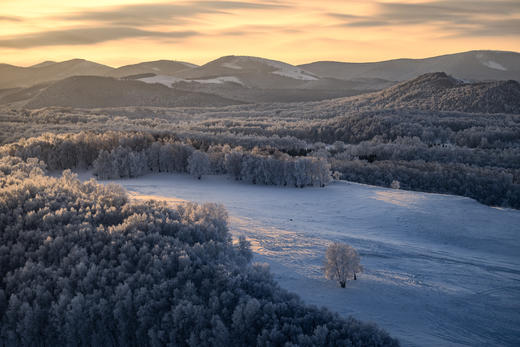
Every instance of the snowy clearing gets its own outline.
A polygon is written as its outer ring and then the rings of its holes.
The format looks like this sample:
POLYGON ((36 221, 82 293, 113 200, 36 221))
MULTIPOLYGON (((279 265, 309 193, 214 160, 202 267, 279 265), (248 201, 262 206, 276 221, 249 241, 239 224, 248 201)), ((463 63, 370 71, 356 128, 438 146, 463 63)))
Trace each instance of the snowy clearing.
POLYGON ((477 58, 483 65, 492 69, 504 71, 508 71, 506 70, 508 69, 499 63, 492 60, 486 60, 486 56, 485 58, 484 54, 477 54, 477 58))
MULTIPOLYGON (((340 181, 325 188, 308 188, 302 189, 259 186, 233 181, 224 177, 206 176, 200 181, 186 175, 174 174, 154 174, 135 179, 110 181, 124 186, 135 199, 155 198, 176 204, 188 201, 224 203, 230 215, 230 226, 233 236, 244 235, 251 241, 256 261, 269 263, 280 286, 298 294, 309 304, 322 305, 345 316, 351 315, 362 320, 375 322, 400 340, 404 346, 441 346, 516 345, 520 339, 520 211, 484 206, 469 198, 395 190, 340 181), (332 241, 347 242, 359 251, 365 272, 343 290, 334 282, 325 280, 321 271, 326 247, 332 241)), ((86 179, 90 175, 82 173, 81 178, 86 179)))
POLYGON ((496 62, 492 61, 485 61, 487 62, 482 62, 482 64, 490 68, 498 70, 507 71, 507 68, 506 68, 500 64, 496 62))
POLYGON ((267 65, 275 68, 278 70, 271 72, 274 74, 295 79, 304 80, 317 80, 318 78, 303 70, 289 64, 278 61, 263 58, 253 57, 247 57, 247 58, 267 65))
POLYGON ((173 86, 171 85, 178 82, 183 81, 183 79, 172 76, 166 75, 157 75, 155 76, 142 78, 138 79, 140 81, 151 84, 155 84, 156 83, 164 85, 168 87, 169 87, 173 86))
POLYGON ((218 77, 209 79, 205 79, 189 80, 190 81, 201 83, 207 83, 220 84, 229 82, 231 83, 235 83, 243 85, 243 82, 238 78, 234 76, 220 76, 222 77, 218 77))
POLYGON ((162 84, 168 87, 172 87, 173 84, 180 82, 195 82, 202 83, 221 84, 230 82, 231 83, 235 83, 243 85, 242 81, 236 77, 232 76, 225 76, 209 79, 189 80, 166 75, 157 75, 152 77, 148 77, 137 79, 140 81, 151 84, 157 83, 162 84))
POLYGON ((240 64, 244 62, 254 62, 263 64, 271 67, 277 69, 270 73, 275 74, 285 77, 301 80, 318 80, 318 78, 312 74, 299 68, 283 62, 263 58, 246 56, 241 56, 239 57, 234 57, 232 61, 221 64, 226 67, 237 69, 237 68, 241 69, 240 64))
POLYGON ((227 68, 238 70, 241 70, 242 68, 242 67, 233 63, 224 63, 220 65, 227 68))

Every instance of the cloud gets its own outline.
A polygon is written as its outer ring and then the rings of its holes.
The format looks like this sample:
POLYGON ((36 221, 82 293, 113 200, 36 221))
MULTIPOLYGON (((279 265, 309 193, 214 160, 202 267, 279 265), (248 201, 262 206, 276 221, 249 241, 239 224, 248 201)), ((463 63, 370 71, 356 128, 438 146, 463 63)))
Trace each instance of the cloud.
POLYGON ((17 22, 21 22, 22 20, 21 18, 12 16, 0 16, 0 21, 4 21, 17 22))
POLYGON ((179 31, 167 32, 144 30, 128 27, 102 27, 98 28, 77 28, 66 30, 58 30, 10 36, 0 36, 0 47, 24 49, 33 47, 61 45, 78 45, 93 44, 113 40, 140 37, 157 37, 173 39, 179 39, 197 35, 198 33, 194 31, 179 31))
POLYGON ((400 3, 396 2, 382 3, 375 3, 376 13, 371 16, 362 16, 340 13, 327 13, 328 16, 343 21, 342 25, 348 27, 372 27, 426 24, 439 25, 440 30, 449 29, 461 36, 491 36, 518 35, 518 20, 510 16, 520 15, 520 7, 517 0, 512 1, 508 0, 489 1, 477 0, 468 0, 450 1, 440 0, 419 3, 400 3))
MULTIPOLYGON (((137 37, 144 37, 161 38, 167 42, 171 39, 178 39, 204 34, 190 29, 176 31, 160 30, 156 29, 150 30, 151 27, 164 24, 168 27, 182 27, 191 19, 202 14, 225 14, 229 11, 250 9, 257 10, 268 10, 286 8, 287 5, 274 2, 262 1, 185 1, 183 2, 168 3, 136 4, 112 7, 61 14, 50 19, 69 23, 68 29, 52 30, 47 31, 6 36, 0 36, 0 47, 23 49, 32 47, 64 45, 85 45, 114 40, 137 37), (75 22, 79 23, 74 26, 75 22)), ((8 17, 0 16, 0 20, 18 21, 17 17, 8 17)), ((242 35, 237 30, 233 35, 242 35)))
POLYGON ((191 1, 193 2, 144 4, 128 5, 108 8, 103 10, 87 11, 71 13, 57 17, 57 19, 65 20, 84 21, 103 22, 107 24, 133 26, 145 26, 161 24, 167 24, 172 25, 179 24, 183 24, 185 19, 191 18, 201 14, 206 14, 217 13, 224 14, 231 10, 249 9, 264 10, 286 8, 286 5, 274 3, 265 3, 234 1, 191 1))
POLYGON ((284 26, 276 25, 243 25, 216 32, 212 35, 221 36, 219 35, 228 36, 244 36, 261 34, 265 34, 276 35, 282 33, 294 34, 307 32, 298 27, 293 27, 285 25, 284 26))
POLYGON ((474 25, 462 26, 461 25, 450 27, 451 31, 455 33, 453 37, 464 36, 484 37, 495 36, 520 36, 520 19, 508 19, 510 20, 492 21, 484 21, 478 25, 474 25))

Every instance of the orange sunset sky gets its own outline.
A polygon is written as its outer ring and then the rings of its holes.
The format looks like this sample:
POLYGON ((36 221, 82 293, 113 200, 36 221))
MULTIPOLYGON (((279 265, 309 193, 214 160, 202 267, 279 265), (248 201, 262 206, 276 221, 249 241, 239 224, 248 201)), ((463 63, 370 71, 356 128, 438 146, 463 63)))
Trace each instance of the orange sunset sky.
POLYGON ((384 60, 403 57, 418 58, 477 49, 520 51, 520 0, 506 1, 443 1, 409 1, 293 0, 193 1, 93 0, 89 1, 37 0, 0 0, 0 62, 25 66, 48 60, 60 61, 75 58, 82 58, 114 66, 149 60, 164 59, 180 60, 201 64, 224 55, 254 55, 297 64, 320 60, 329 60, 359 62, 384 60))

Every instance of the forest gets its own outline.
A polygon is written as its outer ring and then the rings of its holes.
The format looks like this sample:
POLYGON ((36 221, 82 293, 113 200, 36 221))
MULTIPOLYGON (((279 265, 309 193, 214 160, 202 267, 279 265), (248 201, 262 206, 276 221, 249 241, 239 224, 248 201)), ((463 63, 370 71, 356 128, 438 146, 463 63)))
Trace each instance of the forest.
POLYGON ((58 108, 48 108, 36 110, 6 110, 0 114, 0 120, 7 130, 3 133, 0 155, 10 155, 25 158, 36 157, 44 161, 50 170, 93 168, 100 178, 119 178, 136 176, 150 172, 188 172, 188 158, 194 150, 206 155, 208 165, 202 169, 202 174, 226 174, 236 179, 254 183, 287 186, 322 186, 330 183, 329 169, 335 178, 388 187, 397 180, 401 189, 467 196, 487 205, 520 208, 520 114, 491 114, 409 109, 354 110, 352 104, 331 100, 325 102, 258 105, 254 107, 248 105, 213 108, 166 109, 162 108, 126 108, 89 110, 58 108), (102 166, 103 162, 119 163, 121 171, 102 166))
POLYGON ((102 185, 93 180, 82 183, 68 169, 58 178, 46 176, 44 163, 34 158, 25 161, 17 157, 6 156, 0 159, 0 303, 0 344, 6 346, 54 346, 58 345, 151 346, 177 345, 202 346, 228 345, 239 346, 397 346, 398 342, 374 325, 362 323, 352 318, 344 319, 324 309, 307 306, 297 297, 280 288, 273 279, 265 265, 251 263, 252 254, 247 240, 241 238, 233 244, 227 226, 227 213, 222 205, 190 203, 173 208, 159 202, 134 203, 129 200, 125 191, 118 185, 102 185))

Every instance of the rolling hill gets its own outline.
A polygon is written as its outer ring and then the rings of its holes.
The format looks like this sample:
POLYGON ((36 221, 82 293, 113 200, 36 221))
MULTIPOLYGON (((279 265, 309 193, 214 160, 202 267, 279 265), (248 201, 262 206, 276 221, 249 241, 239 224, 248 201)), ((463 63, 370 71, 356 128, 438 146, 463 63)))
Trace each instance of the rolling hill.
POLYGON ((68 77, 82 75, 103 75, 114 69, 111 67, 81 59, 74 59, 58 63, 49 61, 28 67, 21 67, 5 64, 0 64, 0 89, 20 87, 30 87, 45 82, 61 80, 68 77))
POLYGON ((108 77, 92 76, 74 76, 48 85, 24 102, 23 106, 29 108, 37 108, 49 106, 66 106, 82 108, 132 106, 155 106, 166 107, 189 106, 221 106, 241 103, 237 101, 223 98, 215 95, 175 90, 158 84, 148 84, 140 81, 120 80, 108 77))
POLYGON ((380 78, 395 81, 402 81, 414 78, 426 73, 441 71, 460 79, 471 81, 506 80, 512 79, 520 82, 520 54, 515 52, 495 51, 471 51, 460 53, 439 56, 423 59, 400 59, 369 63, 346 63, 330 61, 322 61, 297 66, 320 77, 332 77, 347 80, 358 78, 380 78))
POLYGON ((319 77, 302 69, 289 64, 278 61, 255 57, 241 56, 226 56, 215 60, 196 68, 180 72, 175 76, 190 80, 193 79, 201 80, 219 77, 235 77, 238 82, 247 87, 254 88, 271 89, 296 88, 304 84, 308 81, 318 80, 319 77))
POLYGON ((176 61, 166 60, 158 60, 156 61, 144 62, 136 64, 128 65, 123 66, 112 70, 104 74, 106 75, 104 76, 120 78, 134 75, 147 74, 164 75, 169 76, 173 76, 180 71, 197 67, 198 66, 190 63, 176 61))
POLYGON ((467 83, 456 79, 442 72, 423 74, 412 80, 404 82, 379 92, 372 93, 353 98, 347 101, 357 107, 367 106, 378 109, 399 108, 419 109, 424 110, 454 111, 476 113, 507 113, 520 114, 520 83, 512 80, 487 82, 467 83))
MULTIPOLYGON (((296 108, 304 112, 314 112, 331 115, 349 111, 396 109, 411 109, 435 111, 454 111, 476 113, 507 113, 520 114, 520 84, 514 80, 502 81, 467 83, 441 72, 425 74, 411 80, 403 82, 380 91, 345 97, 345 90, 332 94, 330 90, 245 88, 240 84, 228 81, 205 83, 183 80, 169 87, 157 81, 145 83, 141 80, 127 80, 96 76, 75 76, 57 82, 40 84, 32 87, 13 89, 0 93, 0 104, 10 104, 30 108, 37 108, 49 106, 65 106, 85 108, 136 106, 176 107, 193 106, 201 107, 212 106, 238 105, 243 103, 300 101, 300 104, 292 104, 291 108, 296 108), (334 94, 336 99, 317 101, 319 98, 329 99, 334 94)), ((157 76, 144 78, 153 80, 157 76)))

